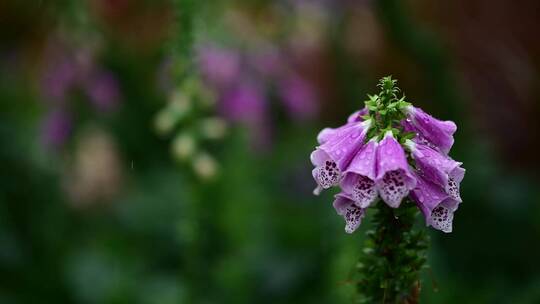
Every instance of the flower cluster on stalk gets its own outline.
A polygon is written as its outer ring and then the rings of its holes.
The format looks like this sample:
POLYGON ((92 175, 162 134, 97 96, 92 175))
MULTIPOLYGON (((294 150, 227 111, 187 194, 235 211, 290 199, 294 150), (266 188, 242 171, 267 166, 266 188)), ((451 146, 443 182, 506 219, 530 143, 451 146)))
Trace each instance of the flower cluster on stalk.
POLYGON ((51 37, 43 51, 44 62, 39 79, 40 96, 46 108, 46 113, 40 125, 41 138, 45 147, 54 149, 63 147, 70 138, 78 122, 76 111, 79 107, 87 108, 97 115, 104 115, 116 111, 120 104, 122 97, 120 85, 115 74, 98 61, 101 49, 96 46, 88 45, 78 45, 67 38, 59 38, 51 37))
POLYGON ((438 120, 420 109, 407 102, 404 97, 398 98, 399 90, 396 85, 397 81, 389 77, 384 77, 379 84, 381 91, 378 95, 369 96, 363 109, 352 114, 345 125, 334 129, 328 128, 321 131, 317 138, 319 145, 311 155, 311 161, 315 167, 312 173, 318 187, 313 191, 317 195, 323 190, 336 186, 341 188, 341 193, 337 194, 333 205, 339 215, 345 219, 346 224, 345 231, 350 234, 357 229, 366 213, 366 209, 381 200, 392 208, 398 208, 407 197, 414 201, 425 217, 426 225, 445 232, 451 232, 454 213, 462 201, 460 195, 460 184, 466 171, 461 167, 462 163, 453 160, 448 154, 454 142, 453 135, 457 128, 455 122, 438 120))

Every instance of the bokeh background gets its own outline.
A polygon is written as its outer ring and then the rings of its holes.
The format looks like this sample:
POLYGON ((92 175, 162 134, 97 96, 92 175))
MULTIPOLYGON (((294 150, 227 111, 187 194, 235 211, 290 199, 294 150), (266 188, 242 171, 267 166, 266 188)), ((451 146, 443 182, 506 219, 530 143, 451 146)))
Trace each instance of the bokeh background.
POLYGON ((540 189, 539 185, 540 99, 540 42, 538 38, 540 2, 533 0, 518 1, 463 0, 447 1, 408 0, 352 1, 343 0, 169 1, 162 0, 0 1, 0 303, 354 303, 354 272, 369 218, 353 236, 344 234, 342 219, 333 212, 331 192, 315 198, 309 154, 316 144, 316 133, 323 127, 341 125, 350 112, 357 110, 382 76, 393 74, 410 101, 438 117, 455 121, 459 127, 451 156, 464 162, 467 172, 461 189, 464 202, 456 215, 452 235, 430 230, 429 268, 423 272, 423 303, 540 303, 540 189))

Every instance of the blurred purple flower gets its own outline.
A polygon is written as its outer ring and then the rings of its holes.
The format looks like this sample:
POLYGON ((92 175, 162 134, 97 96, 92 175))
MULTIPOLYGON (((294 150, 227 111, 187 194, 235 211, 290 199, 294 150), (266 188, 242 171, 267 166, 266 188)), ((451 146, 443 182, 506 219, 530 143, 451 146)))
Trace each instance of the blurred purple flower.
POLYGON ((75 84, 77 79, 77 71, 76 62, 67 55, 60 59, 54 59, 48 63, 42 75, 41 84, 41 89, 43 94, 47 100, 57 103, 61 103, 64 102, 69 91, 75 84))
POLYGON ((272 47, 268 47, 263 50, 255 52, 251 55, 250 53, 249 64, 253 66, 254 71, 258 73, 262 78, 269 79, 277 77, 283 73, 284 69, 284 59, 282 54, 276 49, 272 47))
POLYGON ((263 91, 254 81, 242 81, 223 95, 220 104, 220 110, 223 116, 230 120, 246 124, 250 130, 250 135, 257 146, 265 146, 270 142, 271 130, 268 121, 267 101, 263 91))
POLYGON ((220 105, 223 115, 230 120, 244 122, 256 122, 261 120, 266 113, 266 101, 264 93, 258 85, 251 81, 243 81, 231 89, 228 93, 223 96, 222 101, 220 105))
POLYGON ((290 114, 293 118, 303 120, 313 118, 318 112, 318 104, 316 100, 316 95, 312 86, 302 78, 296 75, 292 75, 282 80, 280 84, 280 92, 285 106, 290 114))
POLYGON ((103 69, 97 62, 93 47, 72 47, 61 39, 52 38, 43 52, 44 65, 40 79, 41 94, 45 100, 53 103, 41 126, 42 139, 45 145, 59 147, 68 139, 74 122, 71 120, 70 109, 77 108, 68 103, 72 91, 82 91, 86 93, 87 100, 97 111, 104 112, 114 110, 118 105, 120 97, 120 92, 117 80, 112 73, 103 69))
POLYGON ((240 58, 239 54, 231 50, 217 47, 217 46, 206 45, 199 48, 199 64, 202 75, 209 84, 217 88, 223 88, 232 84, 238 77, 240 73, 240 58))
POLYGON ((41 139, 43 143, 47 148, 51 148, 55 149, 61 147, 65 142, 69 136, 71 132, 72 126, 72 121, 70 115, 66 112, 62 110, 55 110, 49 113, 48 113, 41 125, 41 139))
POLYGON ((107 71, 100 71, 85 83, 85 89, 90 101, 95 107, 97 110, 105 112, 113 110, 117 107, 119 102, 120 96, 120 92, 118 83, 116 79, 113 74, 107 71))
POLYGON ((198 51, 198 61, 199 69, 206 84, 215 91, 218 97, 220 111, 224 117, 232 121, 242 122, 249 126, 251 136, 256 139, 258 145, 262 143, 269 143, 272 129, 271 122, 270 101, 267 97, 271 89, 275 88, 282 106, 294 120, 304 120, 312 118, 318 113, 318 106, 314 89, 309 82, 304 79, 292 69, 292 65, 286 64, 289 60, 280 49, 271 44, 263 43, 256 48, 252 48, 247 50, 221 47, 210 42, 199 46, 198 51))

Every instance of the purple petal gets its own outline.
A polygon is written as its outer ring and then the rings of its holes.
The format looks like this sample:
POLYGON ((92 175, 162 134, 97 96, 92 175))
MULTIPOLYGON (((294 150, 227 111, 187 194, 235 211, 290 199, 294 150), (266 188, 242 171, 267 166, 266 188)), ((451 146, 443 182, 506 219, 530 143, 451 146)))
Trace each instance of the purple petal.
POLYGON ((417 174, 417 186, 411 193, 411 197, 417 204, 424 215, 427 226, 431 226, 438 230, 448 233, 452 231, 452 226, 453 214, 460 203, 450 197, 441 186, 435 184, 421 176, 417 174))
POLYGON ((346 223, 345 232, 352 233, 360 226, 362 219, 365 215, 365 210, 356 206, 353 200, 345 194, 342 193, 337 195, 333 205, 337 213, 343 217, 346 223))
POLYGON ((454 142, 453 134, 456 132, 457 128, 456 124, 451 121, 444 121, 436 119, 419 108, 410 106, 407 110, 410 122, 419 135, 439 148, 443 153, 448 154, 454 142))
POLYGON ((358 206, 362 208, 366 208, 375 202, 378 196, 377 188, 375 184, 376 174, 376 162, 377 142, 373 141, 369 141, 358 153, 351 162, 350 166, 344 174, 345 177, 341 183, 341 187, 345 193, 348 193, 358 206))
POLYGON ((336 130, 337 129, 331 128, 325 128, 318 134, 317 139, 317 140, 319 144, 323 144, 329 140, 335 134, 336 130))
POLYGON ((363 108, 363 109, 357 111, 350 115, 347 121, 348 123, 361 121, 365 120, 361 117, 368 114, 369 112, 367 108, 363 108))
POLYGON ((371 120, 365 122, 361 122, 349 124, 337 129, 328 139, 325 143, 318 147, 311 155, 311 161, 316 167, 313 171, 313 178, 317 181, 318 187, 313 193, 318 194, 323 189, 338 185, 341 180, 342 174, 347 168, 355 155, 364 144, 365 136, 371 124, 371 120))
POLYGON ((381 198, 391 207, 398 208, 403 198, 407 196, 410 190, 415 187, 416 181, 410 172, 405 153, 403 149, 393 136, 391 131, 387 131, 384 138, 379 144, 377 150, 377 175, 376 182, 381 198))
MULTIPOLYGON (((317 138, 317 140, 319 144, 324 144, 328 139, 332 137, 332 135, 339 129, 333 128, 324 128, 319 134, 317 138)), ((362 116, 366 115, 368 112, 367 108, 363 108, 363 109, 357 111, 350 115, 347 121, 347 124, 358 122, 363 122, 362 116)))
POLYGON ((454 161, 453 159, 430 147, 423 144, 417 144, 411 141, 407 141, 406 145, 408 146, 415 161, 416 166, 422 176, 434 183, 446 189, 446 193, 456 200, 461 201, 459 190, 459 185, 464 176, 465 170, 460 167, 462 163, 454 161))

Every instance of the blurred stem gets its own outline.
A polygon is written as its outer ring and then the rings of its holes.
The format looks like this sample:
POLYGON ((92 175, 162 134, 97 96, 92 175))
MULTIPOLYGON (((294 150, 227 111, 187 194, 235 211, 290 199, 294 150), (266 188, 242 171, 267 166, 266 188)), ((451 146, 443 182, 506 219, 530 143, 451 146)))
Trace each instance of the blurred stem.
POLYGON ((426 259, 425 251, 427 247, 428 239, 424 229, 414 229, 414 225, 418 211, 414 204, 409 201, 404 201, 399 209, 390 208, 386 204, 379 202, 373 219, 375 230, 370 230, 363 253, 358 264, 359 276, 357 287, 360 303, 418 303, 420 291, 420 271, 424 266, 426 259))
POLYGON ((180 81, 187 75, 192 64, 192 60, 194 36, 194 28, 197 6, 197 0, 174 0, 176 25, 175 32, 173 38, 173 54, 172 54, 175 67, 175 80, 180 81))

